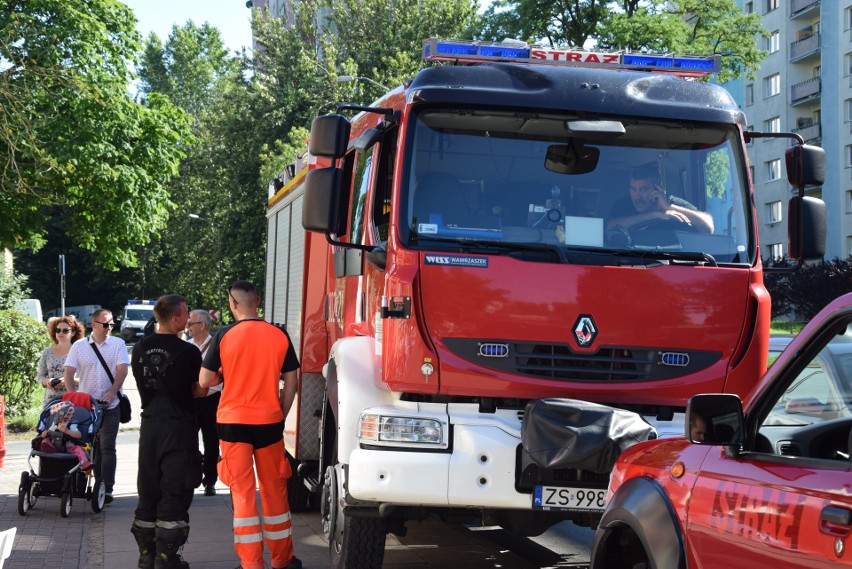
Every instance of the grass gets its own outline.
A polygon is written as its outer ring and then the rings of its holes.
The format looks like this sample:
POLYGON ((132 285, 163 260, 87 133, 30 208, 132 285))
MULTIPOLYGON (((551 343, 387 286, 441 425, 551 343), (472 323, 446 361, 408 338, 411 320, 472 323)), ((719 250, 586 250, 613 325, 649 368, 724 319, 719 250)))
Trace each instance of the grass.
POLYGON ((797 334, 804 326, 807 322, 799 321, 771 321, 770 334, 797 334))

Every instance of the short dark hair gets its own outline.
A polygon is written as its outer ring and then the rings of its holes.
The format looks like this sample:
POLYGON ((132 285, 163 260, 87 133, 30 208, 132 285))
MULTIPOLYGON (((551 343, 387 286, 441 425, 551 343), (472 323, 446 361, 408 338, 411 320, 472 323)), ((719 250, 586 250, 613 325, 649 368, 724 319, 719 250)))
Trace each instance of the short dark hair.
POLYGON ((633 180, 653 180, 658 183, 660 182, 661 178, 658 165, 656 162, 648 162, 634 168, 631 172, 630 178, 633 180))
POLYGON ((253 294, 258 295, 258 292, 254 284, 249 281, 245 280, 236 280, 229 288, 229 290, 234 289, 253 294))
POLYGON ((157 322, 163 322, 174 316, 179 316, 181 312, 181 307, 186 304, 186 299, 182 296, 178 294, 170 294, 159 297, 153 309, 157 322))

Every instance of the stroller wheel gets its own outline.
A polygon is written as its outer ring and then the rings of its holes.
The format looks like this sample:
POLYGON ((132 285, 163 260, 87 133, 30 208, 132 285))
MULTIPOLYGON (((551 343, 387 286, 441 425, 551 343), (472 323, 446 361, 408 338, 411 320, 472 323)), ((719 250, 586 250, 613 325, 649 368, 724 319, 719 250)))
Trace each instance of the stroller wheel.
POLYGON ((61 517, 66 518, 70 515, 73 499, 71 491, 63 491, 61 495, 60 508, 60 513, 61 517))
POLYGON ((21 516, 25 516, 28 513, 35 501, 32 494, 33 482, 29 475, 26 471, 22 472, 18 495, 18 511, 21 516))
POLYGON ((66 518, 70 515, 73 499, 73 490, 71 478, 66 476, 61 492, 60 499, 60 513, 61 517, 66 518))
POLYGON ((96 514, 103 510, 105 503, 105 498, 106 494, 105 489, 105 485, 102 479, 96 477, 91 496, 91 505, 92 509, 96 514))

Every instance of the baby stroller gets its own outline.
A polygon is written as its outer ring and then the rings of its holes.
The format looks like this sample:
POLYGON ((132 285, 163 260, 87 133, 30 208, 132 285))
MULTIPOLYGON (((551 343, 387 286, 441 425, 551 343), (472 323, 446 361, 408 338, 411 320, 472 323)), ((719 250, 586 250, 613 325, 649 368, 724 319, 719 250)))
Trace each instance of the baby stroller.
POLYGON ((96 513, 102 511, 105 503, 105 488, 100 471, 100 453, 98 433, 108 403, 94 401, 87 393, 73 392, 49 400, 42 411, 37 427, 39 434, 52 426, 52 420, 50 408, 61 401, 71 401, 75 407, 73 416, 67 423, 76 425, 82 436, 73 442, 81 447, 90 461, 95 464, 88 472, 81 469, 82 464, 76 455, 65 452, 64 444, 59 445, 56 453, 43 450, 32 450, 28 458, 29 471, 22 472, 18 496, 18 514, 25 516, 41 496, 60 496, 60 516, 69 517, 74 497, 91 500, 92 510, 96 513), (33 457, 37 457, 38 473, 33 467, 33 457))

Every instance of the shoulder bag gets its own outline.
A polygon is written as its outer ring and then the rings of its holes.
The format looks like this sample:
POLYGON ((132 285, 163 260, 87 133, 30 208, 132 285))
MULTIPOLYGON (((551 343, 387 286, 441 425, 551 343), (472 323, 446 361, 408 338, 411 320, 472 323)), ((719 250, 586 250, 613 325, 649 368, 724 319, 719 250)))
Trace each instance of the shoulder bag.
MULTIPOLYGON (((131 420, 132 412, 131 405, 128 397, 120 389, 117 394, 119 399, 120 419, 120 423, 127 423, 131 420)), ((103 366, 112 384, 114 384, 114 378, 109 368, 102 355, 96 346, 93 340, 89 342, 89 343, 103 366)))

